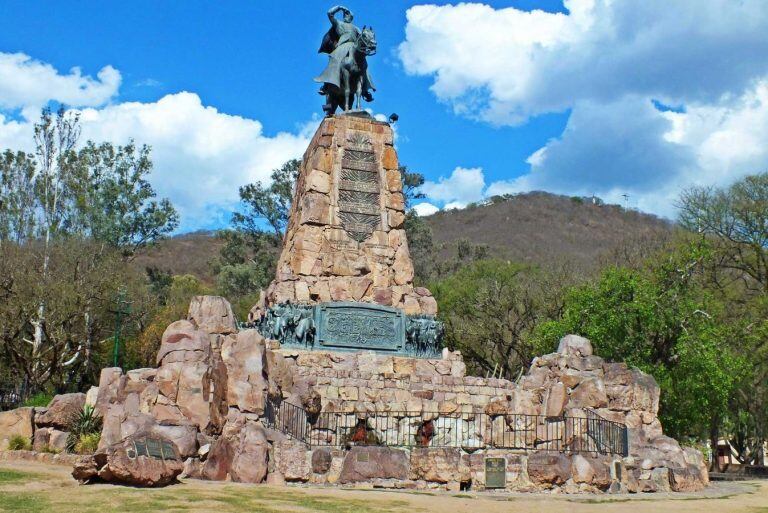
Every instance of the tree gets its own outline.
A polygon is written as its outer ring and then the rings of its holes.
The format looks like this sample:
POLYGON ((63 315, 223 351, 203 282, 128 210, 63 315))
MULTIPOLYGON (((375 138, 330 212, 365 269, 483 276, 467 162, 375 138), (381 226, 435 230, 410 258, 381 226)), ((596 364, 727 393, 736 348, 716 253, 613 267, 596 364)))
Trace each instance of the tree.
POLYGON ((705 244, 683 244, 673 252, 661 255, 641 269, 613 268, 606 269, 597 281, 575 287, 566 294, 563 312, 559 319, 541 324, 536 331, 536 345, 544 351, 555 349, 558 338, 568 333, 576 333, 588 337, 592 341, 597 354, 613 361, 624 361, 652 374, 660 384, 662 390, 660 415, 667 431, 676 437, 689 436, 704 438, 710 434, 712 424, 726 411, 734 390, 745 369, 745 362, 730 346, 729 341, 733 333, 721 320, 723 304, 702 285, 707 261, 711 254, 705 244))
POLYGON ((149 146, 138 148, 132 142, 125 146, 114 146, 109 143, 96 144, 89 142, 73 157, 72 170, 65 178, 65 187, 70 193, 72 203, 72 213, 67 222, 67 231, 92 238, 121 249, 127 257, 131 257, 140 249, 157 241, 173 231, 178 225, 178 214, 168 199, 154 200, 156 194, 146 178, 152 169, 149 146))
POLYGON ((120 288, 125 286, 133 313, 126 320, 126 325, 140 325, 141 317, 152 306, 145 279, 140 271, 124 264, 122 254, 117 250, 86 239, 73 237, 54 241, 48 247, 49 266, 45 276, 29 270, 42 268, 44 241, 33 241, 25 245, 7 244, 0 248, 0 344, 0 360, 14 372, 16 381, 24 379, 35 389, 50 388, 57 390, 83 387, 97 380, 99 367, 105 362, 103 347, 110 340, 114 327, 114 302, 120 288), (41 324, 43 345, 37 348, 30 339, 40 304, 44 299, 46 307, 45 322, 41 324))
POLYGON ((257 182, 240 187, 239 191, 241 203, 244 208, 244 212, 234 212, 233 221, 234 228, 252 238, 262 238, 265 234, 265 224, 271 230, 271 234, 278 244, 282 238, 288 222, 289 213, 293 196, 293 189, 301 167, 301 160, 293 159, 288 161, 279 168, 272 171, 270 185, 266 186, 260 182, 257 182))
POLYGON ((35 222, 35 161, 33 157, 23 152, 13 152, 7 149, 0 157, 0 246, 4 240, 20 244, 34 236, 35 222))
POLYGON ((768 213, 768 172, 745 177, 727 188, 697 187, 684 192, 679 202, 681 224, 701 237, 713 250, 713 257, 707 269, 707 286, 725 305, 723 322, 727 323, 733 333, 732 349, 745 361, 748 368, 737 388, 722 419, 722 426, 713 426, 713 431, 723 428, 738 451, 737 457, 743 464, 756 461, 768 436, 768 213))
POLYGON ((411 209, 414 200, 425 198, 425 194, 419 190, 425 184, 425 179, 422 174, 415 172, 409 172, 407 166, 401 164, 399 168, 402 184, 402 188, 407 210, 411 209))
POLYGON ((274 274, 277 257, 288 222, 295 184, 301 167, 301 161, 293 158, 272 172, 270 186, 257 182, 240 187, 239 191, 242 210, 233 214, 232 221, 232 229, 220 231, 219 235, 225 242, 214 268, 220 293, 231 298, 249 297, 266 285, 274 274))
POLYGON ((699 233, 711 237, 718 242, 718 247, 722 260, 721 265, 736 272, 735 277, 743 281, 748 288, 768 293, 768 172, 746 177, 726 189, 718 189, 710 187, 695 187, 684 192, 678 204, 680 211, 679 220, 682 225, 695 233, 699 233))
POLYGON ((174 229, 179 218, 168 200, 154 201, 155 192, 145 178, 152 168, 148 147, 136 149, 133 144, 122 147, 88 142, 81 150, 76 149, 80 134, 79 116, 62 108, 55 114, 46 108, 34 128, 35 155, 6 151, 0 160, 0 247, 4 252, 6 306, 13 315, 6 316, 7 328, 0 337, 7 360, 15 363, 34 387, 70 381, 77 375, 92 375, 104 331, 114 317, 105 306, 112 301, 118 287, 131 285, 138 294, 146 287, 146 280, 137 280, 135 272, 127 272, 124 259, 143 246, 151 244, 174 229), (30 301, 36 304, 34 311, 30 309, 30 301))
POLYGON ((528 367, 535 353, 532 335, 539 323, 556 317, 559 312, 558 287, 559 280, 554 276, 536 269, 498 260, 481 260, 470 263, 446 278, 432 283, 430 288, 437 299, 441 318, 446 324, 446 341, 450 347, 461 350, 470 368, 476 372, 488 374, 495 372, 512 379, 528 367))

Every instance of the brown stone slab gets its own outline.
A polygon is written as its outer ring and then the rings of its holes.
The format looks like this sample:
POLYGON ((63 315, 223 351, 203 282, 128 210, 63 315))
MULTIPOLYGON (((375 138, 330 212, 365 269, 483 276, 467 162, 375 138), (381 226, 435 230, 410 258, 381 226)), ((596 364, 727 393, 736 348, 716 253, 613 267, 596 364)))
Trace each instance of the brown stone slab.
POLYGON ((372 162, 360 161, 343 158, 342 161, 342 168, 359 170, 373 172, 378 172, 378 166, 376 162, 372 162))
POLYGON ((339 189, 344 190, 359 192, 377 193, 380 192, 380 187, 377 183, 373 182, 367 182, 343 179, 340 179, 338 187, 339 189))
MULTIPOLYGON (((380 209, 378 205, 374 205, 363 203, 351 202, 343 201, 339 201, 339 211, 360 214, 364 214, 375 215, 379 214, 380 209)), ((347 228, 345 222, 345 229, 347 228)))

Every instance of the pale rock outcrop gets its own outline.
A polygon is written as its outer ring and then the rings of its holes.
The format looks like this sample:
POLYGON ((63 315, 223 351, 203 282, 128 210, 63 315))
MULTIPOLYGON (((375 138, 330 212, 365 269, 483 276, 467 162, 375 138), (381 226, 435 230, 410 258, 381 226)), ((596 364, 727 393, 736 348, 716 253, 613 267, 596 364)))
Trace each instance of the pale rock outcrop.
POLYGON ((188 313, 188 319, 194 322, 199 329, 208 333, 215 334, 229 334, 237 332, 236 320, 230 304, 224 298, 216 296, 194 296, 191 302, 188 313))
POLYGON ((15 436, 21 436, 31 441, 34 433, 35 408, 29 407, 22 407, 11 411, 0 412, 0 450, 7 449, 9 440, 15 436))

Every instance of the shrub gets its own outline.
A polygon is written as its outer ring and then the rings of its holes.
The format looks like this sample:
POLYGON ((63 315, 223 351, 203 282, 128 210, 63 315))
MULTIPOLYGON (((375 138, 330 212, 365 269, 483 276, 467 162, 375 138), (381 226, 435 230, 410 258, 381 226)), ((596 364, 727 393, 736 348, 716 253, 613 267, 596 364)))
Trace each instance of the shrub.
POLYGON ((24 407, 47 407, 53 399, 53 395, 44 392, 40 392, 30 397, 24 401, 24 407))
POLYGON ((14 435, 9 439, 8 446, 8 450, 31 450, 31 444, 30 439, 26 437, 21 435, 14 435))
POLYGON ((100 433, 91 433, 87 434, 81 434, 77 442, 75 443, 74 450, 77 454, 93 454, 98 448, 100 440, 100 433))
POLYGON ((60 449, 53 447, 47 444, 41 448, 39 452, 53 454, 58 454, 62 451, 60 449))
MULTIPOLYGON (((87 405, 83 408, 69 426, 69 434, 67 439, 66 448, 67 452, 76 452, 78 444, 84 435, 100 435, 102 424, 102 418, 97 414, 93 406, 87 405)), ((96 444, 99 444, 97 439, 96 444)))

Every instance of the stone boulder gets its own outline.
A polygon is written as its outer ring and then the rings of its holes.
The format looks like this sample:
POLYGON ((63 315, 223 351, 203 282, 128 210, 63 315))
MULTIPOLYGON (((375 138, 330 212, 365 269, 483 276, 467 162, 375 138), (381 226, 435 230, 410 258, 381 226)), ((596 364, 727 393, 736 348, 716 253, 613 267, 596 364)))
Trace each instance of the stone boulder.
POLYGON ((34 451, 41 452, 50 451, 61 452, 66 449, 67 439, 69 434, 64 431, 57 430, 53 428, 38 428, 34 433, 33 442, 32 447, 34 451))
POLYGON ((333 457, 330 449, 326 448, 321 448, 313 451, 311 459, 312 472, 318 474, 326 474, 330 470, 333 459, 333 457))
POLYGON ((608 399, 603 381, 597 378, 589 378, 582 381, 571 393, 568 404, 568 409, 589 408, 596 409, 608 406, 608 399))
POLYGON ((174 482, 184 469, 184 465, 178 452, 171 458, 165 459, 136 454, 133 448, 133 442, 130 438, 98 451, 93 455, 84 457, 77 461, 73 468, 72 476, 82 484, 97 482, 109 482, 141 487, 154 487, 165 486, 174 482))
POLYGON ((338 482, 343 484, 369 481, 375 479, 391 479, 404 480, 408 478, 409 457, 405 450, 382 447, 353 447, 345 456, 338 482))
POLYGON ((268 444, 265 431, 261 424, 249 418, 235 410, 231 410, 220 436, 212 445, 200 473, 202 478, 212 480, 225 480, 228 476, 235 482, 262 483, 267 476, 268 444))
POLYGON ((571 334, 563 337, 560 341, 558 346, 557 353, 564 355, 570 355, 582 357, 592 356, 593 350, 591 342, 586 338, 576 335, 571 334))
POLYGON ((9 440, 15 436, 23 436, 31 441, 34 433, 35 408, 29 407, 22 407, 10 411, 0 412, 0 450, 7 449, 9 440))
POLYGON ((578 484, 582 483, 592 485, 602 490, 608 489, 612 483, 610 468, 610 461, 604 457, 587 457, 580 454, 576 454, 571 457, 571 469, 573 482, 578 484))
POLYGON ((700 470, 697 466, 692 465, 682 468, 673 467, 669 469, 669 474, 670 486, 673 491, 680 492, 693 492, 701 490, 705 488, 704 478, 700 470))
POLYGON ((46 412, 40 415, 35 418, 35 424, 39 427, 49 427, 61 430, 67 430, 71 424, 78 416, 85 406, 86 400, 86 395, 82 393, 71 393, 67 394, 56 395, 48 406, 46 412))
POLYGON ((156 363, 159 365, 166 363, 196 361, 204 360, 208 354, 210 349, 210 343, 208 335, 205 331, 198 329, 195 324, 187 320, 181 320, 172 323, 167 327, 162 336, 161 341, 161 345, 156 357, 156 363))
MULTIPOLYGON (((294 440, 287 439, 274 444, 274 451, 276 463, 276 470, 282 475, 284 480, 289 482, 294 481, 299 481, 303 482, 308 481, 312 473, 315 457, 310 452, 305 444, 294 440)), ((327 453, 329 457, 327 462, 329 469, 331 460, 330 453, 327 453)), ((318 460, 322 457, 320 451, 315 451, 318 456, 318 460)), ((322 468, 322 462, 318 461, 318 467, 322 468)))
POLYGON ((468 461, 463 461, 461 450, 457 448, 415 448, 411 451, 410 464, 410 478, 416 480, 422 480, 430 482, 446 483, 453 482, 465 482, 470 480, 468 461))
POLYGON ((528 461, 528 474, 530 479, 534 484, 543 485, 561 485, 571 478, 572 473, 570 460, 566 455, 559 453, 553 453, 540 451, 530 454, 528 461))
POLYGON ((237 332, 237 327, 234 314, 230 304, 227 300, 222 297, 214 296, 194 296, 191 301, 188 313, 188 319, 193 321, 199 329, 212 334, 221 334, 225 335, 237 332))
POLYGON ((247 330, 228 336, 221 345, 221 358, 226 368, 226 393, 227 402, 230 407, 237 407, 240 411, 261 414, 264 410, 264 400, 267 389, 267 381, 265 377, 265 340, 256 330, 247 330))

